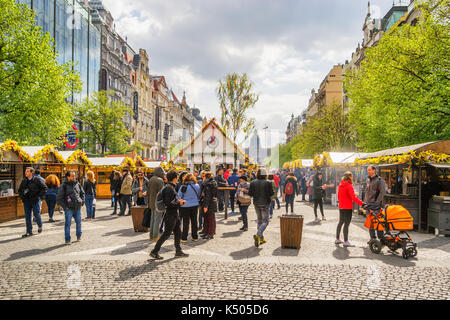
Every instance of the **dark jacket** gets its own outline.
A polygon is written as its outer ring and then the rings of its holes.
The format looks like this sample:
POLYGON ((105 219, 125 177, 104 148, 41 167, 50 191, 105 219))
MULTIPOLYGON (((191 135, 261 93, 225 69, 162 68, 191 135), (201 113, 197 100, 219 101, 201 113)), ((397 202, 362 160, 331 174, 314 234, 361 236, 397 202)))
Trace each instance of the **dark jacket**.
POLYGON ((366 183, 365 193, 364 198, 364 202, 368 203, 375 203, 378 205, 382 206, 383 204, 384 196, 386 192, 385 184, 382 178, 381 178, 377 175, 376 175, 372 178, 368 177, 366 183))
POLYGON ((274 191, 273 192, 272 184, 270 181, 261 179, 256 179, 250 183, 249 194, 253 199, 253 204, 256 206, 265 206, 270 205, 272 196, 274 191))
POLYGON ((92 195, 96 196, 96 182, 94 183, 87 179, 84 183, 83 188, 85 192, 85 194, 92 195))
POLYGON ((227 181, 229 185, 229 186, 233 186, 233 187, 237 188, 237 187, 239 184, 239 175, 235 174, 233 174, 228 177, 227 181))
POLYGON ((227 186, 227 182, 224 177, 223 175, 218 175, 214 178, 217 183, 217 186, 220 187, 225 187, 227 186))
POLYGON ((65 181, 60 187, 59 186, 56 200, 57 204, 61 206, 64 210, 71 209, 76 210, 80 208, 84 205, 85 197, 85 193, 81 185, 77 181, 71 182, 65 181), (77 205, 73 205, 75 201, 81 201, 81 204, 77 205), (71 197, 72 203, 68 203, 68 197, 71 197))
POLYGON ((23 202, 35 202, 40 199, 44 199, 48 188, 42 178, 34 177, 30 180, 27 178, 23 179, 19 187, 19 196, 23 202))
POLYGON ((313 187, 312 196, 313 200, 317 200, 322 199, 324 191, 322 188, 323 184, 323 178, 321 179, 318 178, 318 175, 315 175, 313 179, 313 187))
POLYGON ((217 212, 217 182, 212 178, 211 178, 204 181, 203 181, 201 189, 201 203, 203 208, 208 208, 207 213, 213 213, 217 212))
POLYGON ((120 194, 121 187, 122 181, 120 178, 116 180, 111 180, 111 185, 110 190, 115 192, 114 193, 113 196, 114 196, 118 193, 120 194))
POLYGON ((166 214, 173 215, 178 215, 178 208, 180 207, 179 198, 177 193, 175 184, 174 184, 170 182, 162 189, 161 194, 162 192, 162 198, 166 208, 166 214))

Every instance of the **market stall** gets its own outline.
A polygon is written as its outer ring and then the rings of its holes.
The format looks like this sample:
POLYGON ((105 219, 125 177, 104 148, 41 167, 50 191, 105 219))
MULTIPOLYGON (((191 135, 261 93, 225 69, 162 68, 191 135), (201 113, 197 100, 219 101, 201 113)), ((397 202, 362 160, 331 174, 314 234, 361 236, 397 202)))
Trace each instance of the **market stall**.
MULTIPOLYGON (((428 216, 430 205, 435 200, 435 196, 444 198, 449 196, 450 188, 450 178, 448 174, 447 164, 450 163, 450 140, 445 140, 402 147, 374 152, 355 160, 355 164, 364 166, 373 165, 377 168, 379 176, 385 181, 386 187, 386 195, 384 201, 387 204, 396 204, 404 206, 410 213, 413 217, 415 226, 419 231, 428 230, 430 218, 436 220, 432 213, 431 217, 428 216)), ((436 228, 435 223, 430 226, 436 228)), ((439 216, 442 212, 439 210, 439 216)))
POLYGON ((102 158, 90 158, 91 164, 88 168, 93 171, 96 177, 97 185, 97 198, 111 198, 110 181, 111 175, 114 170, 120 171, 126 164, 133 171, 135 167, 134 161, 128 157, 104 157, 102 158))

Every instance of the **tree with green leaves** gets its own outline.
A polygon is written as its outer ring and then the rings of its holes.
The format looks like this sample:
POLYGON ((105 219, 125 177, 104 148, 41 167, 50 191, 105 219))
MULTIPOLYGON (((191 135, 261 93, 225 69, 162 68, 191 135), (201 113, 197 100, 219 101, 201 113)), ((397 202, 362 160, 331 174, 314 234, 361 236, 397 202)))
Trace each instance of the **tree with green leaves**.
POLYGON ((360 69, 352 73, 346 74, 345 86, 350 100, 350 121, 356 126, 358 147, 367 151, 371 151, 424 142, 450 138, 450 91, 449 78, 450 37, 449 20, 450 0, 429 0, 417 2, 422 17, 416 25, 405 24, 394 26, 383 36, 376 47, 368 48, 366 52, 367 57, 360 69))
POLYGON ((246 140, 255 129, 255 119, 248 114, 254 107, 260 96, 252 92, 253 88, 253 84, 248 78, 247 74, 245 73, 241 75, 234 73, 227 75, 223 81, 219 81, 217 89, 217 94, 219 101, 221 113, 221 124, 227 135, 231 135, 230 137, 235 144, 239 133, 244 133, 244 140, 246 140))
POLYGON ((69 128, 73 120, 73 113, 71 105, 66 101, 71 95, 73 90, 77 93, 81 88, 81 82, 78 75, 72 69, 72 63, 61 65, 57 63, 53 40, 49 34, 42 32, 42 28, 35 25, 34 19, 35 13, 25 5, 18 4, 13 0, 0 0, 0 139, 13 139, 20 143, 29 145, 38 144, 55 143, 69 128))
POLYGON ((112 101, 113 92, 101 91, 92 95, 89 99, 87 97, 81 104, 77 105, 76 112, 76 118, 83 124, 83 130, 79 133, 82 146, 95 151, 97 144, 101 149, 102 156, 108 151, 112 153, 123 153, 129 150, 128 140, 131 136, 131 134, 124 125, 123 119, 133 113, 132 109, 121 102, 112 101))
POLYGON ((342 106, 336 103, 333 103, 322 108, 319 113, 309 119, 302 129, 302 132, 293 139, 292 154, 293 159, 311 157, 318 153, 325 151, 349 151, 353 148, 354 134, 348 120, 348 115, 343 112, 342 106))

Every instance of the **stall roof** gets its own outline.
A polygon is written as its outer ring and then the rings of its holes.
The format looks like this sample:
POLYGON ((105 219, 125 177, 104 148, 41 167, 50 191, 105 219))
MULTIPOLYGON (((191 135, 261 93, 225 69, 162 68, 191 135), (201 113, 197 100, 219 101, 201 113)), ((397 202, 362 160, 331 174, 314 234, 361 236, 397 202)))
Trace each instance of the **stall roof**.
POLYGON ((313 167, 314 165, 314 160, 312 159, 301 159, 302 166, 305 167, 313 167))
POLYGON ((122 164, 126 157, 105 157, 101 158, 90 158, 88 159, 92 162, 92 166, 119 166, 122 164))
POLYGON ((450 154, 450 138, 449 140, 445 140, 425 143, 407 146, 378 151, 373 153, 369 153, 360 159, 366 159, 373 158, 381 156, 386 156, 397 155, 405 153, 409 153, 411 150, 419 152, 424 151, 428 151, 430 150, 435 152, 442 153, 450 154))
POLYGON ((160 166, 161 165, 161 161, 144 161, 145 165, 149 168, 156 168, 160 166))
POLYGON ((22 150, 26 152, 29 155, 33 157, 41 150, 46 146, 22 146, 22 150))
POLYGON ((329 155, 333 163, 353 163, 353 162, 357 156, 356 155, 355 157, 356 153, 348 152, 329 152, 329 155))
POLYGON ((64 158, 65 161, 69 160, 67 159, 76 151, 58 151, 60 155, 64 158))
POLYGON ((427 162, 427 166, 428 165, 441 169, 450 169, 450 163, 437 163, 427 162))

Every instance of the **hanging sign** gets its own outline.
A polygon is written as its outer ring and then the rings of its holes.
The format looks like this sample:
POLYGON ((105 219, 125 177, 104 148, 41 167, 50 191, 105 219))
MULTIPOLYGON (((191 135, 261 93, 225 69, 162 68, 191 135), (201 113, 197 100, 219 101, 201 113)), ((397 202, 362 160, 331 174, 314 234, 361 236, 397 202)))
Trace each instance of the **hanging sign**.
POLYGON ((71 127, 72 129, 70 130, 65 134, 64 141, 65 146, 70 149, 75 149, 78 144, 79 140, 78 139, 78 133, 79 131, 77 127, 73 124, 71 127))

